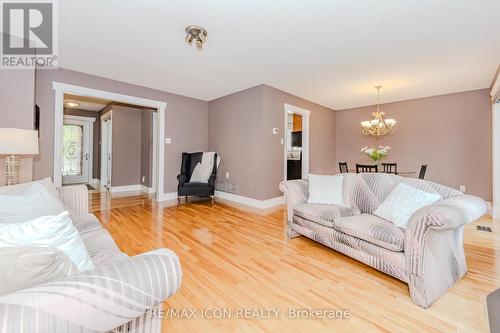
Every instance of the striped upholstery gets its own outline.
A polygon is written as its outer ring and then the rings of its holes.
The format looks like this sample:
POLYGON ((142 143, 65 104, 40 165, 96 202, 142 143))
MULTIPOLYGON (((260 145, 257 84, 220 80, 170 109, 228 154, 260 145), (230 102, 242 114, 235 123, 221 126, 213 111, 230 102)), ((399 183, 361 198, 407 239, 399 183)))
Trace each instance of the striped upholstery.
POLYGON ((287 197, 288 228, 287 236, 303 235, 408 283, 412 300, 421 307, 428 307, 467 272, 463 243, 463 225, 469 223, 483 215, 488 209, 483 199, 463 194, 454 189, 424 180, 405 178, 393 174, 371 173, 361 174, 344 174, 344 200, 354 209, 366 214, 356 215, 342 215, 337 208, 315 207, 307 207, 308 185, 306 180, 281 182, 280 187, 287 197), (385 199, 400 181, 408 185, 424 191, 441 194, 443 200, 419 210, 411 218, 406 230, 401 229, 386 221, 370 215, 385 199))
POLYGON ((100 332, 161 332, 161 319, 158 315, 164 300, 174 294, 180 286, 182 273, 178 257, 175 253, 167 249, 162 249, 130 257, 120 251, 111 237, 94 216, 88 213, 88 199, 87 188, 80 186, 69 186, 60 190, 61 198, 73 214, 73 221, 82 238, 96 268, 92 271, 84 272, 11 293, 0 297, 0 333, 27 332, 31 333, 58 332, 77 332, 81 333, 100 332), (86 204, 78 203, 78 197, 86 204))
POLYGON ((88 190, 85 185, 76 185, 72 186, 65 186, 58 188, 59 194, 62 201, 63 201, 66 208, 71 214, 76 216, 84 214, 89 212, 89 203, 88 190))
POLYGON ((364 213, 359 215, 339 218, 335 220, 334 228, 341 232, 364 240, 392 251, 403 251, 404 241, 404 230, 385 220, 374 215, 364 213))
POLYGON ((348 208, 334 205, 314 204, 301 203, 294 208, 294 214, 301 217, 323 225, 329 227, 333 227, 333 223, 335 219, 359 214, 359 211, 356 207, 352 208, 348 208))

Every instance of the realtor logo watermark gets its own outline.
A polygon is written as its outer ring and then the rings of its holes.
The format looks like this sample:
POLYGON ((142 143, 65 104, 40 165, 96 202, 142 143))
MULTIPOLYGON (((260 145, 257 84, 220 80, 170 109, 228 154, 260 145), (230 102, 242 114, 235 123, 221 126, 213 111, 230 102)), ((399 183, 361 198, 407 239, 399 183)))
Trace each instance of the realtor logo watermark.
POLYGON ((3 69, 19 69, 39 67, 50 68, 56 68, 58 57, 57 8, 57 1, 53 0, 9 1, 5 0, 0 2, 1 6, 2 29, 1 58, 0 67, 3 69))

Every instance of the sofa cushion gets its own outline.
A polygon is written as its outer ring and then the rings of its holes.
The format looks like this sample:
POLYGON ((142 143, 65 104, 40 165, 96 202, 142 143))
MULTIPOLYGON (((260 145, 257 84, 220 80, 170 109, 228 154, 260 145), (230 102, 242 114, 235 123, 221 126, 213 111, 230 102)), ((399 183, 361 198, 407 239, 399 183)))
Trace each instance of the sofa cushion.
POLYGON ((75 215, 70 215, 70 217, 75 227, 80 234, 91 231, 103 229, 101 224, 100 222, 95 215, 90 213, 85 213, 87 214, 75 215))
POLYGON ((113 239, 107 230, 103 229, 98 230, 94 230, 82 233, 81 237, 95 266, 101 266, 112 263, 118 260, 129 257, 125 253, 121 252, 113 239))
POLYGON ((333 205, 315 204, 303 203, 294 207, 294 214, 298 216, 303 218, 328 227, 333 227, 334 223, 338 218, 348 216, 359 214, 359 210, 355 207, 351 208, 341 206, 333 205))
POLYGON ((360 215, 337 218, 333 226, 337 230, 346 234, 369 242, 392 251, 403 251, 404 241, 404 230, 396 226, 390 222, 371 214, 358 214, 360 215))
POLYGON ((309 174, 309 194, 308 203, 315 204, 322 204, 343 206, 347 206, 344 201, 343 192, 343 177, 341 174, 337 175, 319 175, 309 174))
POLYGON ((76 274, 78 270, 68 256, 58 249, 49 247, 2 247, 0 250, 0 264, 2 268, 0 271, 0 296, 19 290, 64 277, 76 274))
POLYGON ((52 247, 63 251, 81 272, 91 270, 94 266, 82 240, 80 236, 69 217, 69 213, 66 211, 56 216, 50 215, 41 217, 21 223, 5 223, 0 224, 0 247, 20 247, 24 246, 45 247, 52 247))

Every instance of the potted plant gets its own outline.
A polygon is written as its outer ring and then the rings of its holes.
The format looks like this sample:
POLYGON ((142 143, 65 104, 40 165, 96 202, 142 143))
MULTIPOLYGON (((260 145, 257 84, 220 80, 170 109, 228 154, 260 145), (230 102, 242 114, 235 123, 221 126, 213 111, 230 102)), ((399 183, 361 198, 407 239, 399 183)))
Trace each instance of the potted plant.
POLYGON ((361 152, 367 155, 377 164, 378 164, 380 160, 387 156, 391 148, 388 146, 380 146, 376 148, 371 148, 367 146, 363 148, 362 147, 361 152))

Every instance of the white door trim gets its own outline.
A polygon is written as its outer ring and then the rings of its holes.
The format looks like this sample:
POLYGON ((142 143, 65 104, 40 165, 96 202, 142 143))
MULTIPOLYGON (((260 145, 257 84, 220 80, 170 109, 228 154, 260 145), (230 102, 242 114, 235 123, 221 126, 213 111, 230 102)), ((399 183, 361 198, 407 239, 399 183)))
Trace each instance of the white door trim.
POLYGON ((101 173, 100 178, 100 185, 108 190, 111 186, 111 177, 110 172, 111 168, 108 169, 109 154, 113 152, 108 149, 112 146, 112 134, 111 136, 111 142, 108 142, 110 137, 107 131, 111 129, 111 134, 112 132, 112 110, 101 116, 101 164, 100 169, 101 173), (110 122, 110 126, 107 125, 108 121, 110 122))
POLYGON ((302 179, 307 179, 309 172, 309 126, 310 110, 304 109, 290 104, 284 103, 284 119, 283 142, 283 154, 284 162, 283 166, 284 170, 284 180, 287 181, 287 122, 288 110, 295 114, 300 114, 302 117, 302 179))
MULTIPOLYGON (((74 115, 63 115, 63 124, 67 121, 77 123, 84 125, 84 138, 87 138, 83 143, 84 147, 86 151, 83 153, 88 154, 87 165, 87 176, 85 181, 89 183, 92 181, 93 177, 93 124, 96 119, 91 117, 78 116, 74 115)), ((80 183, 80 181, 76 181, 66 181, 65 184, 80 183)))
POLYGON ((157 167, 157 147, 158 143, 157 130, 157 122, 158 114, 157 112, 153 112, 152 117, 153 117, 152 122, 153 120, 153 149, 152 153, 153 157, 152 169, 151 178, 152 178, 151 185, 151 193, 157 192, 156 191, 157 167))
POLYGON ((495 219, 500 218, 500 101, 498 101, 492 105, 492 135, 493 143, 492 141, 493 179, 492 178, 493 184, 492 213, 492 217, 495 219))
POLYGON ((157 109, 158 114, 157 129, 157 160, 156 199, 158 202, 162 199, 164 192, 165 158, 164 159, 165 133, 165 125, 167 102, 149 99, 100 90, 53 81, 52 84, 55 91, 54 144, 54 174, 53 181, 56 186, 62 186, 62 132, 64 109, 64 94, 66 93, 98 98, 157 109))

